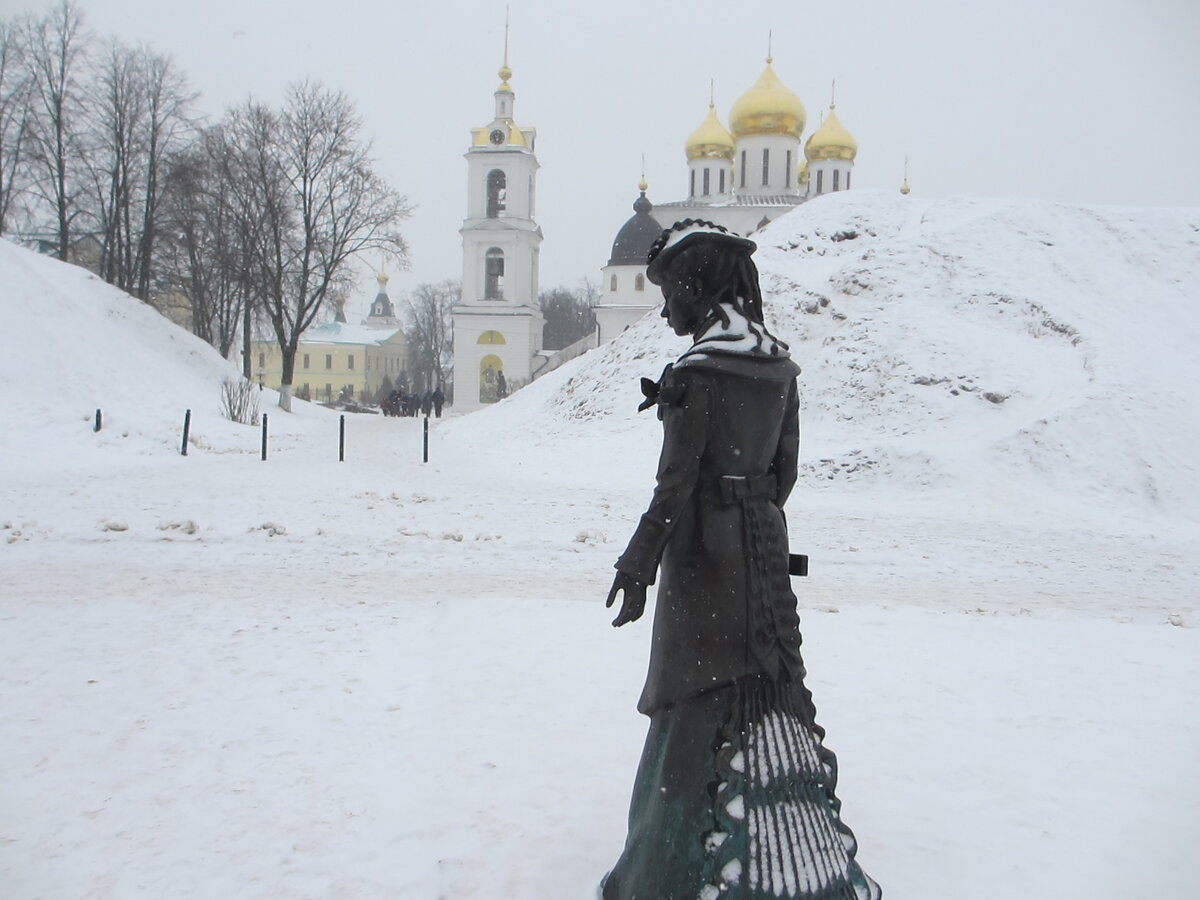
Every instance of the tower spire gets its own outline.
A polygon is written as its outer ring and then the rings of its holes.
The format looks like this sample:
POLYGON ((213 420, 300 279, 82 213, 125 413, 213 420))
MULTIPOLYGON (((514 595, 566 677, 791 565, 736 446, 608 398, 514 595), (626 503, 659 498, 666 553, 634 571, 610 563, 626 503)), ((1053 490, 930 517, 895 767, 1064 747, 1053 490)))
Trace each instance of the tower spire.
POLYGON ((507 82, 512 76, 512 72, 508 61, 509 39, 509 9, 506 4, 505 17, 505 23, 502 65, 498 73, 502 81, 501 90, 509 89, 507 82))
POLYGON ((773 29, 769 29, 768 36, 768 52, 766 61, 769 66, 773 61, 772 45, 773 43, 773 29))

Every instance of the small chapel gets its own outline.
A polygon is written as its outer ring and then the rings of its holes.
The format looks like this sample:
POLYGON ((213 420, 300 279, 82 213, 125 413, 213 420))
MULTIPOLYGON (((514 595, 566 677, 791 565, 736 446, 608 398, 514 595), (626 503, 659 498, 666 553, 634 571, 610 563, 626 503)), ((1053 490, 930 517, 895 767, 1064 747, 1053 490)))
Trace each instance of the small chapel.
POLYGON ((633 205, 634 215, 618 230, 608 262, 601 270, 601 293, 595 305, 600 344, 609 341, 662 302, 659 293, 646 280, 646 253, 663 228, 687 218, 705 219, 747 236, 803 203, 820 195, 849 189, 858 144, 839 121, 834 100, 822 122, 801 146, 807 118, 802 101, 776 76, 770 54, 757 82, 735 102, 729 113, 729 129, 722 124, 711 96, 706 117, 684 143, 687 166, 687 198, 655 205, 648 198, 644 177, 633 205))

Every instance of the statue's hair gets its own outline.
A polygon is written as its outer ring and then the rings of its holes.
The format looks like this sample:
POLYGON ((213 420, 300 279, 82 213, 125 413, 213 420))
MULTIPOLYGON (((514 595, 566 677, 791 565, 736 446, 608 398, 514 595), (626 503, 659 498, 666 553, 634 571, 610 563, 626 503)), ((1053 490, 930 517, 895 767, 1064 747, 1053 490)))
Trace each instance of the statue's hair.
POLYGON ((749 253, 740 247, 718 241, 697 241, 694 245, 682 247, 668 266, 689 280, 698 276, 702 284, 702 291, 690 291, 697 302, 697 335, 719 320, 726 329, 732 324, 725 305, 733 308, 747 320, 751 333, 757 340, 759 347, 786 348, 765 326, 758 270, 749 253))

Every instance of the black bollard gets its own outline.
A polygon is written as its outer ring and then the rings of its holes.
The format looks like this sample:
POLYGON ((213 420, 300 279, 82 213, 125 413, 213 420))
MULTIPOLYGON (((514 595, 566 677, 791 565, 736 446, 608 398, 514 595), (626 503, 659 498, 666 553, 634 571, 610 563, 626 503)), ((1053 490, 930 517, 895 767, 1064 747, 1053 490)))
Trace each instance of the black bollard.
POLYGON ((427 464, 429 457, 429 420, 428 416, 424 416, 423 437, 423 462, 427 464))
POLYGON ((262 430, 261 453, 261 458, 264 462, 267 458, 268 428, 268 416, 264 413, 262 416, 262 430))
POLYGON ((99 432, 101 429, 101 424, 102 418, 100 409, 96 409, 95 413, 94 432, 99 432))
POLYGON ((190 427, 191 411, 189 408, 185 413, 181 451, 181 455, 187 456, 188 452, 188 446, 190 427))
POLYGON ((339 462, 344 462, 345 435, 345 415, 340 415, 339 432, 339 462))

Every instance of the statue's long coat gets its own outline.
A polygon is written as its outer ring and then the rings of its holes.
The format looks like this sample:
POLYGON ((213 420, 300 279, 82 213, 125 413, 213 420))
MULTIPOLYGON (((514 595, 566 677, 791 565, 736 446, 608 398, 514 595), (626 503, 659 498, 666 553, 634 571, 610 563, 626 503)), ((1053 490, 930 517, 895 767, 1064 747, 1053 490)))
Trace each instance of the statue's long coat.
POLYGON ((663 375, 656 396, 665 434, 653 499, 616 568, 649 585, 660 575, 648 676, 638 709, 648 715, 664 705, 733 682, 746 675, 763 672, 774 682, 786 673, 795 681, 802 675, 796 602, 789 583, 787 534, 782 508, 796 480, 799 434, 796 377, 800 370, 789 358, 713 353, 686 355, 663 375))
POLYGON ((647 585, 660 575, 649 671, 639 708, 651 721, 633 789, 625 849, 602 883, 603 900, 692 900, 697 897, 727 897, 731 900, 880 900, 880 890, 855 861, 857 842, 838 814, 836 757, 825 748, 804 678, 796 600, 789 583, 787 533, 782 508, 796 480, 799 434, 796 365, 782 355, 723 353, 694 345, 659 381, 642 385, 663 418, 664 438, 654 497, 616 568, 647 585))

